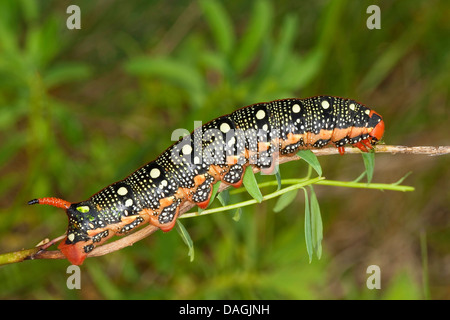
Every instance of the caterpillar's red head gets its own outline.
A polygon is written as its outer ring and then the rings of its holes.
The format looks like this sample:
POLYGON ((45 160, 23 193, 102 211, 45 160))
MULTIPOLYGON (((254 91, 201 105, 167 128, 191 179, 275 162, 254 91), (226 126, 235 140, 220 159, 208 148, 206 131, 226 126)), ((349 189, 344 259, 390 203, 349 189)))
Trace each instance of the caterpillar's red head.
POLYGON ((369 135, 372 138, 370 139, 372 144, 375 144, 382 139, 384 133, 385 127, 385 126, 384 122, 382 118, 379 114, 372 110, 371 111, 368 117, 370 117, 368 125, 371 128, 373 128, 369 135))
POLYGON ((45 204, 64 209, 69 219, 69 226, 66 238, 59 244, 58 248, 71 263, 75 265, 81 265, 86 257, 88 251, 86 247, 91 250, 92 242, 87 233, 85 219, 82 215, 84 213, 79 210, 80 206, 79 204, 71 204, 70 202, 56 198, 42 198, 29 201, 28 204, 45 204))

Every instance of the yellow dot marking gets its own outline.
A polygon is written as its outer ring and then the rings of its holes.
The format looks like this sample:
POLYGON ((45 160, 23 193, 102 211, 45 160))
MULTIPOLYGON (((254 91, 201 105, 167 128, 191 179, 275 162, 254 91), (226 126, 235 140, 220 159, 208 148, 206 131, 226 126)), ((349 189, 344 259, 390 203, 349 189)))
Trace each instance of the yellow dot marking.
POLYGON ((124 187, 120 187, 117 192, 119 195, 123 196, 127 194, 128 192, 128 190, 124 187))
POLYGON ((295 113, 299 113, 301 109, 299 105, 298 104, 294 104, 292 108, 292 111, 295 113))
POLYGON ((224 133, 226 133, 231 129, 229 125, 230 124, 224 123, 223 122, 220 126, 220 130, 224 133))
POLYGON ((265 116, 266 115, 264 110, 259 110, 256 114, 256 118, 260 120, 264 118, 265 116))
POLYGON ((150 172, 150 174, 151 178, 155 178, 154 179, 159 177, 161 173, 159 169, 155 168, 153 168, 150 172))
POLYGON ((192 152, 192 148, 191 145, 187 144, 183 146, 182 149, 183 154, 190 154, 192 152))
POLYGON ((328 101, 325 100, 321 102, 321 104, 324 109, 328 109, 330 105, 328 101))

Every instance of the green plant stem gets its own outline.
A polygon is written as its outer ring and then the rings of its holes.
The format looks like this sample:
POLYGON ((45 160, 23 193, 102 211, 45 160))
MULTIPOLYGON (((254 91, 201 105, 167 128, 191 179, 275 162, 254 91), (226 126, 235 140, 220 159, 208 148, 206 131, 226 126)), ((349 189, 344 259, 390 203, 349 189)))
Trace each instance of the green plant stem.
MULTIPOLYGON (((388 190, 395 191, 410 192, 415 190, 414 187, 402 185, 393 184, 373 183, 361 183, 353 181, 348 181, 350 182, 331 180, 321 179, 313 184, 332 186, 354 188, 369 189, 388 190)), ((300 179, 285 179, 281 180, 282 185, 290 185, 302 183, 309 180, 305 178, 300 179)), ((258 184, 260 188, 271 186, 277 186, 277 181, 269 181, 258 184)), ((247 191, 243 188, 230 191, 231 194, 241 193, 247 191)), ((285 190, 283 189, 278 191, 285 190)))
POLYGON ((344 187, 356 188, 369 189, 387 190, 396 191, 409 192, 415 190, 414 187, 401 185, 386 184, 378 183, 365 183, 351 182, 347 182, 331 180, 325 180, 315 183, 321 185, 344 187))
POLYGON ((4 265, 23 261, 27 259, 31 256, 36 253, 41 249, 37 248, 31 248, 33 249, 28 249, 9 253, 1 254, 0 255, 0 265, 4 265))

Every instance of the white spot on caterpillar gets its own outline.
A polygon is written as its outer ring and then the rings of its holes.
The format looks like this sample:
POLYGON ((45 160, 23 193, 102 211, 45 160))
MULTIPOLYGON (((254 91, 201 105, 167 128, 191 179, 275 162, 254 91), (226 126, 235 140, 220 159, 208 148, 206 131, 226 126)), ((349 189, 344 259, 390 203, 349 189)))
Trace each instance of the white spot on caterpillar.
POLYGON ((67 237, 70 242, 73 242, 74 238, 75 240, 75 235, 72 233, 67 236, 69 237, 67 237))
POLYGON ((133 205, 133 200, 131 199, 127 199, 125 202, 125 206, 130 207, 133 205))
POLYGON ((330 105, 328 101, 325 100, 321 102, 321 104, 324 109, 328 109, 330 105))
POLYGON ((122 196, 126 195, 128 192, 128 190, 124 187, 120 187, 117 191, 118 194, 122 196))
POLYGON ((226 133, 231 129, 228 123, 222 123, 220 126, 220 130, 224 133, 226 133))
POLYGON ((161 173, 159 169, 155 168, 153 168, 150 172, 151 179, 152 178, 154 179, 159 177, 161 173))
POLYGON ((195 156, 194 159, 194 164, 200 164, 200 158, 197 156, 195 156))
POLYGON ((365 114, 370 115, 371 110, 370 109, 366 109, 368 110, 365 110, 365 114))
POLYGON ((187 144, 183 146, 182 149, 183 154, 190 154, 192 152, 192 148, 191 145, 187 144))
POLYGON ((301 109, 299 105, 298 104, 294 104, 292 108, 292 111, 295 113, 299 113, 301 109))
POLYGON ((260 120, 264 118, 266 115, 264 110, 259 110, 256 114, 256 118, 260 120))
POLYGON ((355 109, 355 104, 353 103, 352 102, 349 106, 349 107, 353 112, 355 109))

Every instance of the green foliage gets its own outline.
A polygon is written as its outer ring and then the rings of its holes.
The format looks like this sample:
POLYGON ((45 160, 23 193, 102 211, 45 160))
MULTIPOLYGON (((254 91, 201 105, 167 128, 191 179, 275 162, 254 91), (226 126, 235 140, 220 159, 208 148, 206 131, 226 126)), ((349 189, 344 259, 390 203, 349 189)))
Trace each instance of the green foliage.
MULTIPOLYGON (((82 30, 66 29, 67 5, 59 1, 0 1, 0 253, 31 247, 45 237, 53 238, 62 234, 68 222, 62 211, 48 207, 26 207, 27 200, 43 196, 56 196, 72 201, 84 200, 103 187, 125 176, 154 158, 172 143, 169 136, 174 128, 192 128, 193 120, 208 121, 244 105, 276 99, 324 94, 346 96, 359 100, 383 115, 386 125, 385 143, 416 145, 446 144, 450 78, 448 53, 448 1, 439 0, 431 6, 420 0, 381 3, 382 29, 366 29, 366 2, 331 1, 319 2, 229 1, 200 1, 187 4, 158 1, 105 2, 100 6, 89 0, 76 1, 81 8, 82 30)), ((67 261, 31 261, 0 268, 0 297, 9 299, 283 299, 445 298, 441 275, 448 250, 448 159, 379 155, 371 183, 352 181, 364 170, 362 177, 370 171, 357 156, 321 157, 322 174, 328 178, 296 178, 309 175, 303 162, 283 164, 280 177, 256 176, 264 200, 259 204, 241 189, 218 194, 217 199, 230 209, 222 214, 206 215, 224 209, 216 202, 194 219, 182 220, 195 246, 195 260, 189 264, 183 240, 177 232, 157 233, 135 245, 103 257, 88 259, 82 267, 82 291, 72 291, 65 288, 67 261), (378 293, 365 288, 365 267, 374 263, 381 265, 383 286, 378 293), (322 212, 323 240, 319 250, 319 224, 313 224, 311 182, 322 212), (308 191, 311 237, 305 238, 304 198, 295 196, 302 187, 308 191), (426 249, 419 250, 418 225, 427 232, 426 249), (399 184, 415 185, 417 193, 389 192, 412 190, 399 184), (309 258, 304 247, 315 238, 309 258), (321 260, 308 260, 322 250, 321 260), (428 268, 417 262, 426 260, 428 268)))
POLYGON ((301 157, 301 159, 308 163, 317 173, 320 176, 322 176, 322 169, 318 160, 314 153, 310 150, 301 150, 296 154, 301 157))
MULTIPOLYGON (((305 179, 292 179, 282 180, 278 171, 276 176, 278 188, 275 192, 263 196, 259 188, 274 185, 274 182, 258 183, 250 166, 245 172, 243 179, 245 189, 254 199, 234 204, 229 204, 229 195, 228 190, 224 190, 225 196, 220 200, 222 207, 206 210, 199 210, 198 213, 189 213, 185 214, 180 218, 185 218, 231 210, 236 209, 233 219, 235 221, 239 221, 241 217, 243 207, 271 199, 275 197, 279 197, 272 210, 274 212, 279 212, 283 210, 295 200, 300 188, 304 190, 305 199, 305 218, 304 225, 305 241, 310 264, 311 263, 314 253, 319 260, 322 255, 323 225, 319 203, 312 184, 325 184, 331 186, 336 186, 354 188, 366 188, 384 190, 386 189, 400 191, 414 191, 414 188, 407 186, 403 186, 396 182, 392 184, 370 184, 370 180, 367 184, 362 184, 355 181, 349 182, 342 182, 326 180, 321 177, 309 179, 310 171, 305 179), (282 184, 291 184, 291 186, 284 189, 280 189, 282 184), (310 194, 305 188, 305 186, 309 186, 310 194)), ((322 170, 317 158, 310 150, 309 153, 298 152, 302 155, 306 155, 307 162, 311 162, 310 168, 315 167, 319 174, 322 170)), ((180 223, 181 228, 179 232, 183 240, 189 247, 189 254, 192 262, 191 249, 193 250, 192 240, 180 223)), ((364 175, 371 177, 374 169, 374 160, 367 161, 368 156, 363 158, 366 170, 360 177, 364 175)), ((217 184, 213 193, 215 195, 218 189, 217 184)), ((210 204, 213 202, 214 196, 212 196, 210 204)))
POLYGON ((369 184, 372 181, 375 164, 375 156, 374 152, 370 152, 366 153, 362 153, 362 157, 364 162, 364 164, 366 171, 365 171, 367 178, 369 184))
POLYGON ((251 196, 258 202, 262 202, 263 198, 263 197, 260 190, 259 189, 255 176, 253 172, 250 167, 250 169, 245 171, 243 179, 243 184, 246 189, 251 196))
POLYGON ((298 193, 298 191, 297 190, 293 190, 283 194, 280 196, 272 210, 275 212, 280 212, 290 204, 294 201, 298 193))
POLYGON ((188 247, 188 255, 190 258, 191 263, 194 259, 194 245, 192 240, 189 234, 183 225, 178 219, 176 222, 176 229, 180 235, 183 240, 183 241, 188 247))

